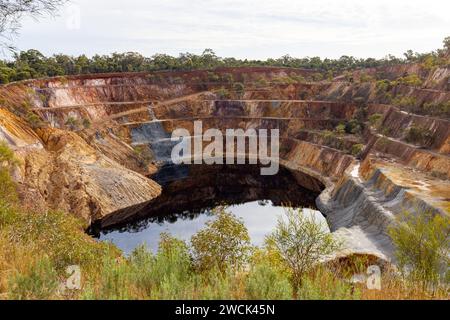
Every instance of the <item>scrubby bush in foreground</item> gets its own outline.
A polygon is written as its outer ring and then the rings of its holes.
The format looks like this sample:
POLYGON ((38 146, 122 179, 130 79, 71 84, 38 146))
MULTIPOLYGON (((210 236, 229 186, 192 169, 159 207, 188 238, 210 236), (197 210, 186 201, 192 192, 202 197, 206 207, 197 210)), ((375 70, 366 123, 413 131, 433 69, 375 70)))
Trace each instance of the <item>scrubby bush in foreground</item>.
POLYGON ((248 230, 241 221, 221 208, 213 221, 192 238, 191 245, 166 234, 162 234, 158 250, 155 254, 142 247, 137 247, 130 256, 125 256, 113 245, 97 242, 83 232, 82 225, 75 217, 63 212, 25 212, 18 204, 14 183, 8 174, 16 162, 13 153, 4 145, 0 150, 0 159, 3 159, 0 170, 0 299, 293 299, 364 299, 447 298, 446 290, 438 289, 429 295, 427 286, 415 285, 436 281, 437 270, 448 263, 448 221, 440 218, 406 219, 392 230, 392 234, 402 266, 408 266, 410 276, 404 280, 393 274, 387 274, 383 279, 383 291, 366 290, 364 286, 357 287, 347 281, 348 277, 334 267, 319 264, 320 259, 337 247, 337 243, 321 227, 298 211, 288 211, 286 220, 282 220, 263 248, 250 248, 248 230), (81 288, 73 291, 65 286, 68 275, 65 270, 72 265, 78 265, 81 270, 81 288))
POLYGON ((398 260, 399 266, 404 276, 409 278, 414 283, 421 283, 424 289, 428 287, 435 287, 440 284, 444 284, 449 285, 448 280, 448 269, 450 265, 450 220, 447 216, 443 216, 426 211, 420 214, 413 214, 405 211, 399 218, 397 224, 391 227, 390 234, 396 246, 396 256, 398 260))
POLYGON ((314 267, 326 256, 339 249, 340 245, 333 237, 330 233, 326 232, 325 226, 317 221, 313 216, 307 216, 300 210, 294 210, 290 209, 286 211, 286 219, 280 218, 277 226, 274 232, 268 237, 267 241, 275 247, 290 270, 290 276, 293 289, 294 297, 297 297, 305 275, 314 267))
POLYGON ((208 270, 216 267, 223 271, 228 267, 239 269, 247 262, 251 251, 250 238, 248 231, 243 222, 231 214, 226 212, 224 208, 219 208, 216 219, 207 223, 207 227, 193 236, 191 240, 196 263, 199 269, 204 270, 208 270))

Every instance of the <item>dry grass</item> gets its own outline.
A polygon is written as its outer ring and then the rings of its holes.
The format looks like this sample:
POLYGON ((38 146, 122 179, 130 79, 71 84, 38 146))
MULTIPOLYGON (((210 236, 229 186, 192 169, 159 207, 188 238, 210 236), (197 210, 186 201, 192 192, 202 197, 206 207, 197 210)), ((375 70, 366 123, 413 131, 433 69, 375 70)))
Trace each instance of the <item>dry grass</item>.
POLYGON ((361 299, 366 300, 448 300, 450 297, 450 291, 440 288, 434 292, 428 291, 423 289, 420 284, 414 283, 404 280, 398 276, 389 275, 382 278, 382 290, 370 290, 363 286, 360 288, 361 292, 361 299))
MULTIPOLYGON (((210 268, 203 270, 196 268, 189 246, 167 235, 161 238, 160 251, 154 255, 143 248, 137 248, 130 257, 125 257, 112 245, 96 242, 83 232, 80 221, 65 213, 59 212, 36 213, 26 212, 17 205, 9 176, 3 172, 0 176, 0 258, 0 299, 201 299, 290 299, 293 295, 290 270, 276 250, 269 246, 255 250, 245 268, 210 268), (61 292, 56 289, 67 277, 65 268, 71 265, 80 265, 82 273, 82 290, 61 292)), ((378 300, 427 299, 448 299, 449 293, 443 289, 430 292, 414 282, 404 280, 388 269, 383 274, 381 291, 369 290, 364 286, 351 284, 348 280, 354 273, 365 273, 368 265, 379 263, 373 257, 355 256, 311 270, 302 280, 298 295, 299 299, 355 299, 378 300)))

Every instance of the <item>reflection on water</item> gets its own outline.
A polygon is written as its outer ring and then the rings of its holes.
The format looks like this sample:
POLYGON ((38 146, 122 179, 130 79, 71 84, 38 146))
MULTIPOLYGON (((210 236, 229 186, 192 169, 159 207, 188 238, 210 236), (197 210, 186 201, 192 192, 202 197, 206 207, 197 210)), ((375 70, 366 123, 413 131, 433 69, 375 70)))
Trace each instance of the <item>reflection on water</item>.
MULTIPOLYGON (((130 253, 135 248, 140 245, 145 244, 151 251, 156 252, 160 234, 166 232, 183 240, 189 241, 192 236, 204 227, 206 222, 214 219, 211 209, 205 209, 202 214, 190 214, 180 215, 177 220, 172 216, 170 220, 163 217, 153 217, 151 222, 147 221, 146 228, 138 231, 126 230, 127 229, 113 231, 108 233, 101 232, 100 236, 100 240, 113 242, 126 253, 130 253)), ((266 235, 272 232, 277 223, 277 219, 284 213, 285 208, 280 206, 276 206, 270 201, 256 201, 232 206, 227 208, 227 210, 242 219, 249 231, 252 243, 255 245, 262 245, 266 235)), ((304 213, 315 216, 317 221, 326 225, 325 219, 320 212, 310 209, 304 209, 304 213)))
MULTIPOLYGON (((111 241, 128 254, 140 244, 145 244, 155 252, 162 232, 167 232, 183 240, 189 240, 191 236, 204 227, 206 222, 214 218, 212 214, 213 209, 218 206, 226 206, 230 212, 243 219, 245 224, 249 231, 252 242, 256 245, 262 245, 265 236, 271 232, 277 223, 277 218, 284 213, 284 207, 299 208, 315 208, 315 200, 318 194, 304 188, 298 184, 295 176, 288 169, 282 168, 276 176, 261 176, 259 166, 231 165, 193 166, 171 166, 165 167, 152 177, 164 187, 161 195, 150 202, 137 213, 128 214, 126 210, 106 217, 94 225, 90 231, 94 235, 101 240, 111 241)), ((318 212, 319 219, 324 219, 318 212)))

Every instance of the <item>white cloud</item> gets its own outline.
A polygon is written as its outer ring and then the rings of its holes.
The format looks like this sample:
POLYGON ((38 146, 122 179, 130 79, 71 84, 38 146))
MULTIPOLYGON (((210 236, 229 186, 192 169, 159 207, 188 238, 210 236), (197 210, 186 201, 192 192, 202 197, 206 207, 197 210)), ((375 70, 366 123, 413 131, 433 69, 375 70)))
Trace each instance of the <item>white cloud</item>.
POLYGON ((366 57, 381 57, 389 53, 399 55, 408 49, 422 52, 439 48, 444 37, 450 35, 450 1, 390 0, 343 0, 339 1, 319 0, 299 1, 277 0, 254 0, 240 1, 234 0, 186 1, 126 0, 72 0, 72 4, 79 4, 81 11, 81 30, 68 30, 63 9, 60 17, 37 22, 30 20, 25 23, 17 43, 19 49, 35 48, 48 54, 61 52, 71 54, 86 53, 90 55, 97 53, 105 54, 117 51, 137 51, 149 56, 157 52, 175 54, 188 51, 199 53, 205 48, 213 48, 219 55, 255 58, 277 57, 287 53, 293 56, 307 56, 338 57, 345 54, 366 57))

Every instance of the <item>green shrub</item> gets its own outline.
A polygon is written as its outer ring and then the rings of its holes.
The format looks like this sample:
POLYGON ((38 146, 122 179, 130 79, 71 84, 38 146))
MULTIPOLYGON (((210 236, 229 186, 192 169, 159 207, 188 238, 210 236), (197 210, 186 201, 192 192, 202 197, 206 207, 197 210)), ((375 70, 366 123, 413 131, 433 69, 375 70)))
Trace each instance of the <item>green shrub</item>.
POLYGON ((12 167, 18 164, 18 161, 14 154, 14 153, 4 141, 0 141, 0 167, 7 168, 8 168, 12 167))
POLYGON ((26 114, 26 120, 30 125, 33 129, 36 129, 44 126, 44 123, 40 117, 33 112, 32 113, 31 111, 26 114))
POLYGON ((9 210, 11 206, 15 206, 18 202, 17 188, 10 175, 10 170, 14 167, 20 163, 15 156, 14 153, 4 141, 0 141, 0 228, 6 220, 10 220, 6 216, 10 217, 10 212, 9 210))
POLYGON ((324 144, 329 145, 333 144, 336 139, 337 141, 337 139, 334 132, 329 130, 325 130, 320 133, 324 141, 324 144))
MULTIPOLYGON (((16 205, 18 202, 17 188, 15 183, 13 182, 7 169, 3 168, 0 168, 0 209, 7 209, 12 206, 16 205)), ((2 216, 7 214, 0 211, 0 228, 6 218, 2 216)))
POLYGON ((79 120, 71 116, 69 116, 66 121, 65 124, 65 125, 69 127, 70 130, 75 130, 79 129, 80 125, 79 120))
POLYGON ((360 123, 358 124, 362 127, 368 116, 368 111, 365 100, 359 104, 359 106, 355 112, 352 120, 356 120, 356 121, 360 123))
MULTIPOLYGON (((159 244, 159 248, 153 264, 150 270, 151 274, 149 275, 157 285, 158 291, 156 298, 163 299, 176 299, 185 296, 189 294, 189 284, 192 274, 193 267, 189 249, 186 243, 167 234, 163 233, 159 244)), ((140 278, 140 272, 138 275, 140 278)))
POLYGON ((379 127, 383 118, 383 115, 378 113, 376 113, 371 115, 370 115, 368 119, 371 126, 375 127, 379 127))
POLYGON ((314 216, 308 216, 304 214, 302 210, 286 209, 285 218, 280 217, 275 231, 267 238, 267 242, 272 244, 277 250, 290 271, 291 283, 293 288, 294 298, 296 298, 302 285, 302 281, 306 274, 325 256, 339 249, 342 245, 334 239, 332 234, 327 232, 325 226, 317 222, 314 216))
POLYGON ((10 280, 10 287, 9 298, 15 300, 40 300, 53 298, 58 287, 58 276, 56 271, 51 262, 47 257, 43 257, 34 265, 30 267, 30 270, 24 274, 15 274, 10 280))
POLYGON ((327 72, 326 79, 329 81, 333 81, 333 80, 335 76, 333 71, 331 70, 327 72))
POLYGON ((200 270, 210 270, 216 267, 224 272, 228 267, 238 269, 243 266, 248 260, 251 248, 250 243, 250 239, 248 231, 242 221, 235 216, 225 211, 225 208, 219 208, 214 220, 207 222, 206 227, 193 236, 191 240, 195 260, 197 265, 200 270))
POLYGON ((430 54, 423 59, 423 64, 422 62, 423 67, 427 70, 431 70, 440 65, 439 61, 440 60, 436 57, 430 54))
POLYGON ((183 84, 184 82, 184 80, 180 77, 175 77, 171 79, 171 84, 183 84))
POLYGON ((103 257, 103 263, 100 267, 101 271, 96 290, 88 286, 87 290, 83 294, 81 298, 89 300, 128 300, 132 298, 133 292, 133 285, 132 281, 133 275, 133 271, 129 264, 125 262, 120 262, 109 256, 103 257))
POLYGON ((86 129, 87 129, 91 128, 92 124, 90 120, 91 119, 85 118, 84 118, 82 122, 83 127, 86 129))
POLYGON ((355 119, 351 119, 345 126, 345 132, 349 134, 361 134, 361 133, 363 129, 362 123, 355 119))
POLYGON ((324 78, 323 74, 319 73, 314 73, 312 76, 313 81, 322 81, 324 78))
POLYGON ((438 116, 446 118, 450 118, 450 101, 445 101, 447 102, 435 103, 425 103, 422 108, 422 113, 433 116, 438 116))
POLYGON ((292 289, 287 277, 286 277, 269 262, 260 262, 252 267, 247 279, 246 288, 247 298, 254 300, 286 300, 292 298, 292 289))
POLYGON ((45 250, 46 255, 51 259, 55 268, 62 270, 71 265, 79 265, 87 269, 96 269, 101 263, 102 257, 110 251, 110 246, 106 243, 98 244, 89 236, 83 232, 84 228, 82 221, 69 214, 55 211, 50 211, 42 213, 36 213, 32 212, 18 215, 13 223, 3 230, 10 235, 12 242, 17 243, 26 244, 38 249, 45 250))
POLYGON ((360 78, 361 79, 359 79, 361 83, 363 83, 370 82, 375 80, 374 77, 365 73, 361 73, 360 78))
POLYGON ((217 74, 213 72, 207 72, 208 81, 213 82, 219 82, 220 80, 220 76, 217 74))
POLYGON ((306 80, 303 76, 299 75, 294 74, 296 73, 291 73, 290 78, 294 80, 295 82, 300 83, 305 83, 306 81, 306 80))
POLYGON ((230 94, 229 90, 228 90, 224 88, 219 88, 221 89, 218 89, 216 93, 220 100, 221 99, 229 99, 231 98, 231 94, 230 94))
POLYGON ((154 157, 152 153, 150 148, 146 145, 138 145, 133 147, 134 153, 138 158, 140 165, 145 167, 146 166, 150 165, 150 164, 154 159, 154 157))
POLYGON ((418 86, 422 85, 423 81, 421 80, 417 74, 411 74, 404 77, 397 79, 397 82, 403 84, 411 86, 418 86))
POLYGON ((344 71, 344 73, 343 74, 346 81, 353 83, 354 80, 353 73, 349 71, 344 71))
POLYGON ((386 79, 382 80, 380 80, 376 82, 376 87, 379 93, 380 92, 386 92, 390 90, 392 86, 392 85, 390 81, 386 79))
POLYGON ((87 288, 83 296, 84 299, 129 299, 133 298, 170 299, 181 299, 192 298, 195 291, 193 287, 195 282, 192 271, 192 262, 187 245, 183 242, 166 234, 162 234, 160 240, 158 253, 154 255, 144 246, 137 247, 127 259, 117 259, 113 256, 107 255, 103 261, 101 268, 101 276, 100 281, 97 286, 87 288))
POLYGON ((337 137, 335 132, 329 130, 325 130, 320 133, 322 140, 321 144, 328 146, 335 149, 341 150, 345 150, 345 141, 342 137, 337 137))
POLYGON ((396 249, 395 253, 398 261, 399 266, 404 275, 414 281, 419 281, 425 287, 438 284, 439 280, 443 280, 443 273, 448 271, 448 267, 450 264, 450 218, 447 216, 436 215, 428 211, 415 214, 405 212, 398 217, 398 222, 389 229, 389 233, 395 245, 396 249))
POLYGON ((344 135, 346 132, 346 125, 344 124, 339 124, 335 129, 336 133, 339 135, 344 135))
POLYGON ((430 142, 433 138, 433 134, 429 130, 419 127, 415 126, 411 126, 408 130, 407 128, 405 139, 407 142, 416 144, 425 145, 430 142))
POLYGON ((240 287, 239 289, 235 287, 239 285, 239 280, 236 273, 229 269, 224 270, 226 271, 221 271, 216 268, 205 272, 204 270, 201 274, 197 274, 192 280, 195 284, 195 292, 196 290, 195 298, 203 300, 230 300, 240 298, 232 291, 241 291, 240 287))
POLYGON ((416 98, 413 97, 397 96, 392 100, 392 104, 400 107, 409 109, 410 110, 415 110, 416 106, 417 106, 417 102, 416 98))
POLYGON ((268 82, 262 77, 260 78, 256 81, 256 84, 257 88, 261 88, 266 87, 268 86, 268 82))
POLYGON ((319 267, 303 278, 301 290, 299 290, 298 299, 303 300, 352 300, 360 298, 360 292, 353 287, 353 285, 343 279, 339 279, 333 272, 323 267, 319 267))
POLYGON ((352 148, 351 152, 353 156, 357 156, 358 155, 364 150, 365 146, 362 144, 356 144, 352 146, 352 148))
POLYGON ((158 281, 153 273, 153 267, 155 263, 155 258, 153 254, 149 251, 145 245, 142 245, 135 248, 131 254, 129 258, 130 263, 133 269, 133 274, 132 279, 135 283, 138 288, 139 288, 145 293, 150 296, 155 285, 158 281))
POLYGON ((0 62, 0 84, 6 84, 13 80, 15 76, 16 71, 14 69, 7 67, 2 67, 0 62))
POLYGON ((223 74, 222 79, 222 81, 224 81, 226 83, 230 83, 230 84, 234 82, 234 79, 232 74, 227 73, 223 74))
POLYGON ((280 85, 289 84, 293 84, 297 82, 289 76, 284 76, 282 77, 276 77, 272 79, 272 82, 275 84, 280 85))
POLYGON ((245 89, 245 88, 244 84, 240 83, 241 82, 237 82, 233 84, 233 89, 237 94, 242 95, 244 93, 245 89))

